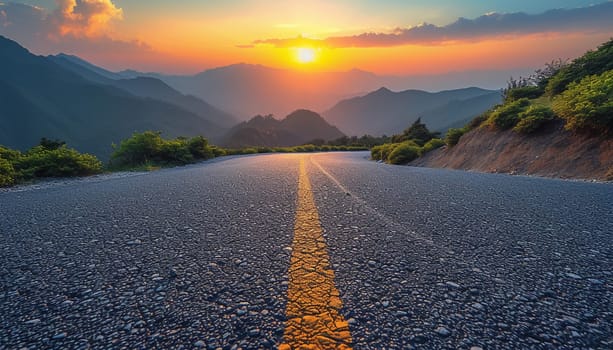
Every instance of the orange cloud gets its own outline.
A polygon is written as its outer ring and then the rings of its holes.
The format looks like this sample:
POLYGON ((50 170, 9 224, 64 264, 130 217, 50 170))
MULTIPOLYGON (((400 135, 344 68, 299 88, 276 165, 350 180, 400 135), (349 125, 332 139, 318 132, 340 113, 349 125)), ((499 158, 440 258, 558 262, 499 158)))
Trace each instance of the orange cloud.
POLYGON ((58 7, 51 16, 52 20, 56 26, 60 35, 65 35, 70 34, 76 37, 94 37, 103 35, 108 28, 109 23, 113 20, 121 20, 123 17, 123 12, 121 8, 116 7, 114 3, 110 0, 56 0, 58 7))
POLYGON ((569 9, 556 9, 533 15, 522 13, 489 13, 474 19, 461 18, 450 24, 443 26, 438 26, 426 23, 407 28, 398 28, 389 33, 367 32, 350 36, 336 36, 323 39, 295 38, 278 38, 255 40, 253 45, 270 45, 276 47, 291 47, 308 46, 342 48, 356 47, 360 48, 401 46, 406 45, 437 45, 449 43, 485 41, 494 38, 513 38, 521 36, 544 33, 610 32, 613 28, 613 0, 588 7, 569 9))
POLYGON ((138 40, 128 40, 115 38, 113 34, 113 22, 123 18, 123 11, 110 0, 56 0, 57 7, 51 11, 38 7, 20 3, 0 3, 0 35, 6 36, 35 51, 40 54, 52 54, 63 52, 77 54, 86 58, 97 58, 107 61, 119 61, 122 57, 133 60, 145 54, 150 54, 153 50, 149 45, 138 40))

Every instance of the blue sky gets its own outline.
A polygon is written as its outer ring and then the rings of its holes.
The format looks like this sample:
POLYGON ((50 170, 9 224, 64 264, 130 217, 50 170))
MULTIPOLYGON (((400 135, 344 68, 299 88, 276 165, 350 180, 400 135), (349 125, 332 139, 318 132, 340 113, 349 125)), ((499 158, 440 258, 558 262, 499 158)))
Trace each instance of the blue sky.
MULTIPOLYGON (((422 22, 430 22, 436 24, 443 25, 459 17, 476 17, 488 12, 516 12, 537 13, 556 8, 570 8, 587 6, 600 2, 580 0, 522 0, 508 1, 496 0, 484 1, 466 0, 462 1, 452 0, 434 0, 426 1, 404 0, 342 0, 334 2, 342 6, 376 18, 383 17, 389 22, 394 22, 399 25, 416 24, 422 22)), ((278 4, 280 1, 240 0, 188 0, 178 1, 156 0, 117 0, 113 2, 123 9, 128 16, 140 16, 144 13, 178 13, 203 12, 217 15, 240 11, 248 11, 252 7, 258 7, 264 4, 278 4)), ((18 2, 51 9, 56 7, 56 0, 23 0, 18 2)), ((285 0, 284 3, 295 3, 298 7, 309 6, 310 1, 299 1, 285 0)))

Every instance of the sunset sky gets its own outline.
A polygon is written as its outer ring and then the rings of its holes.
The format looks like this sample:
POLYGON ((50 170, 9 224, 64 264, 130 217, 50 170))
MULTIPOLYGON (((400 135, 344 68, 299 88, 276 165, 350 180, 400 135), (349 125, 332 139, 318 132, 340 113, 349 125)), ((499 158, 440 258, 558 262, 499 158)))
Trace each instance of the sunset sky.
POLYGON ((113 70, 132 69, 170 73, 194 73, 210 68, 242 62, 282 68, 322 71, 345 71, 355 68, 387 75, 441 74, 451 72, 490 70, 534 69, 555 58, 573 58, 613 37, 613 2, 569 0, 466 1, 444 0, 414 1, 392 0, 293 1, 235 0, 146 1, 124 0, 34 0, 13 2, 0 2, 0 34, 15 40, 37 54, 71 53, 113 70))

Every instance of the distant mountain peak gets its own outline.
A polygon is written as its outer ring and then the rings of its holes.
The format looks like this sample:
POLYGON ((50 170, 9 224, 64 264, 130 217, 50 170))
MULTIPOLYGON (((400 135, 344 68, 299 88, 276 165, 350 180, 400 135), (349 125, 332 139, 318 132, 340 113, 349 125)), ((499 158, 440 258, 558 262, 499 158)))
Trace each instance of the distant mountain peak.
POLYGON ((257 146, 293 146, 302 144, 317 139, 331 140, 344 136, 337 128, 331 125, 322 117, 318 113, 304 109, 299 109, 291 113, 281 120, 276 119, 270 115, 263 116, 258 115, 245 122, 240 123, 230 130, 222 143, 227 146, 232 147, 257 146))
POLYGON ((304 109, 298 109, 287 115, 285 119, 295 119, 297 118, 306 119, 310 118, 315 119, 324 119, 319 114, 310 110, 304 109))
POLYGON ((137 76, 133 78, 127 78, 124 80, 131 81, 136 81, 152 83, 160 85, 169 86, 161 80, 157 78, 149 76, 137 76))
POLYGON ((269 114, 270 115, 257 115, 251 118, 248 122, 254 122, 269 121, 273 121, 277 122, 278 121, 274 116, 269 114))
POLYGON ((489 90, 478 87, 472 86, 470 86, 468 87, 456 89, 446 90, 439 91, 439 93, 444 93, 449 92, 453 93, 459 91, 469 92, 484 93, 489 93, 493 91, 491 90, 489 90))
POLYGON ((142 72, 134 70, 135 69, 126 69, 119 72, 117 73, 124 75, 132 74, 137 75, 142 74, 142 72))
POLYGON ((380 87, 380 88, 366 95, 367 96, 386 96, 395 94, 394 92, 389 89, 385 87, 380 87))
POLYGON ((61 52, 55 55, 55 56, 59 58, 78 58, 78 57, 74 55, 61 52))

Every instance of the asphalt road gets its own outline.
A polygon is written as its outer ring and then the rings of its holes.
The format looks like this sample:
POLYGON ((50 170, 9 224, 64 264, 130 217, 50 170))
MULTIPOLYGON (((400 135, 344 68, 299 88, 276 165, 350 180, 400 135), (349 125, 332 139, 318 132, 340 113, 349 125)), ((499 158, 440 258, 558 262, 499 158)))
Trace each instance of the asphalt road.
POLYGON ((209 348, 233 349, 274 348, 282 344, 286 323, 286 310, 299 178, 299 162, 303 158, 336 286, 342 302, 341 316, 348 324, 354 349, 609 349, 613 347, 613 185, 385 165, 366 160, 366 152, 293 155, 266 155, 221 159, 192 166, 127 177, 80 181, 0 193, 0 349, 89 349, 209 348))

